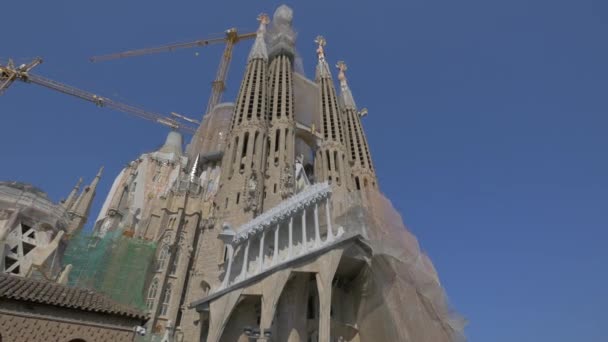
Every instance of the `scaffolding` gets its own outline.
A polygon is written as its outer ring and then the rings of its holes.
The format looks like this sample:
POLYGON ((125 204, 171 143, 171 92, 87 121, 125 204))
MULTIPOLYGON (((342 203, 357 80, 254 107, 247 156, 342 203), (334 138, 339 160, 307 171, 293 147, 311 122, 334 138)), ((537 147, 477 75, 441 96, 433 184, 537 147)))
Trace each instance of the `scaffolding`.
POLYGON ((107 295, 118 302, 135 307, 141 310, 145 310, 145 300, 144 295, 156 249, 156 243, 134 238, 124 234, 122 230, 117 230, 100 237, 82 232, 72 238, 63 258, 64 265, 69 264, 73 267, 69 277, 69 285, 97 290, 107 295))

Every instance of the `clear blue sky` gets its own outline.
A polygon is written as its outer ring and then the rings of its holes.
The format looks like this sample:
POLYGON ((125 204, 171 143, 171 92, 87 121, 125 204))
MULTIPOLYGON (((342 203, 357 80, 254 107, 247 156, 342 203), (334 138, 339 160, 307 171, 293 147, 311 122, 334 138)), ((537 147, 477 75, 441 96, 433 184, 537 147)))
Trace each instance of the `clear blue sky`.
MULTIPOLYGON (((470 321, 466 332, 471 342, 607 341, 608 301, 607 247, 608 237, 608 136, 608 5, 607 1, 517 0, 405 0, 397 1, 293 1, 300 53, 309 77, 315 68, 314 36, 325 34, 329 61, 345 60, 349 65, 348 77, 358 104, 370 108, 364 122, 381 185, 434 262, 453 306, 470 321)), ((257 25, 255 18, 260 11, 272 12, 279 2, 243 1, 85 1, 6 1, 3 6, 0 58, 14 57, 21 61, 40 55, 46 62, 37 68, 39 74, 158 112, 178 112, 199 117, 206 103, 222 47, 218 46, 98 64, 87 62, 90 55, 206 37, 232 26, 253 30, 257 25)), ((100 165, 107 166, 91 216, 95 217, 114 177, 127 162, 161 145, 167 132, 161 127, 35 86, 17 83, 0 98, 2 158, 0 162, 0 179, 15 179, 37 184, 57 200, 66 195, 79 176, 90 180, 100 165)), ((249 44, 241 45, 234 57, 226 99, 235 97, 249 44)))

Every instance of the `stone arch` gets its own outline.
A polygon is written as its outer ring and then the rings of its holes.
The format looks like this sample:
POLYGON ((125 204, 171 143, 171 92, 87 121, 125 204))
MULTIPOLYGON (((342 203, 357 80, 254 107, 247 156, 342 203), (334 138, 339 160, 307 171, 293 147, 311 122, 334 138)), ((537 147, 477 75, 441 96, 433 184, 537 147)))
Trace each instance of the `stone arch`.
POLYGON ((169 307, 172 294, 172 284, 168 283, 164 291, 162 298, 160 314, 162 316, 166 316, 168 312, 169 307))
POLYGON ((169 245, 167 244, 163 244, 159 253, 157 261, 157 270, 162 270, 164 267, 169 257, 170 252, 169 251, 169 245))
POLYGON ((245 339, 244 330, 245 326, 254 327, 259 327, 261 318, 261 296, 253 295, 247 295, 241 297, 235 307, 231 312, 227 319, 226 325, 221 336, 220 342, 237 341, 245 339))

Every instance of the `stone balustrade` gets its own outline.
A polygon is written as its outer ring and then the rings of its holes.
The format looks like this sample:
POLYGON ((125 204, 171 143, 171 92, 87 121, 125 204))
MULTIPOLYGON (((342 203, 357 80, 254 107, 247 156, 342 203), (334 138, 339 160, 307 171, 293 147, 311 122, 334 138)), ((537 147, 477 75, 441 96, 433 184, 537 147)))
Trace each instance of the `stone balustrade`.
POLYGON ((226 223, 218 237, 225 243, 227 250, 224 279, 219 287, 212 292, 217 292, 247 280, 251 277, 279 266, 299 259, 338 240, 344 232, 342 227, 334 228, 332 224, 330 203, 331 195, 331 186, 326 183, 317 183, 306 188, 299 193, 283 201, 273 208, 241 226, 235 231, 226 223))

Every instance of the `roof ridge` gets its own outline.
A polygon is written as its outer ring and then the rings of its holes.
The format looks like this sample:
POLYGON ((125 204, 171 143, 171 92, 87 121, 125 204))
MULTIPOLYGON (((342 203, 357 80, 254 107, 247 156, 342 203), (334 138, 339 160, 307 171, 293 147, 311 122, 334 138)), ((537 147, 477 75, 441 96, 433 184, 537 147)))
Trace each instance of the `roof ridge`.
POLYGON ((147 319, 147 314, 137 309, 125 304, 121 303, 102 293, 87 288, 75 287, 34 278, 25 278, 8 274, 0 274, 0 298, 19 300, 42 304, 93 312, 130 317, 141 319, 147 319))

